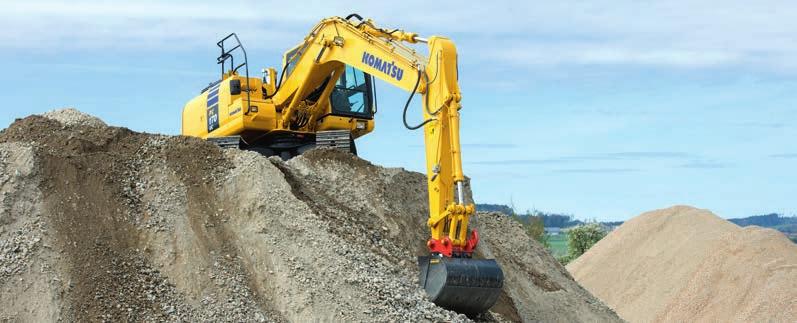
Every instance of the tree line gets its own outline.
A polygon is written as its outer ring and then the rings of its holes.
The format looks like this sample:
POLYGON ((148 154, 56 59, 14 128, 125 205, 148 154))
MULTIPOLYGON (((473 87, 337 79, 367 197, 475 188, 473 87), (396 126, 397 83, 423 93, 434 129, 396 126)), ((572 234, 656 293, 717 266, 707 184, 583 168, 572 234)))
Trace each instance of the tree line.
POLYGON ((545 227, 551 227, 568 228, 566 233, 567 237, 567 254, 557 258, 558 261, 564 265, 577 258, 605 236, 607 235, 606 225, 594 221, 590 223, 575 219, 572 215, 543 212, 536 210, 532 211, 528 210, 524 213, 520 214, 516 213, 513 208, 505 205, 495 204, 476 204, 477 210, 484 211, 501 212, 512 218, 522 224, 528 235, 538 241, 545 247, 550 249, 549 238, 545 231, 545 227))

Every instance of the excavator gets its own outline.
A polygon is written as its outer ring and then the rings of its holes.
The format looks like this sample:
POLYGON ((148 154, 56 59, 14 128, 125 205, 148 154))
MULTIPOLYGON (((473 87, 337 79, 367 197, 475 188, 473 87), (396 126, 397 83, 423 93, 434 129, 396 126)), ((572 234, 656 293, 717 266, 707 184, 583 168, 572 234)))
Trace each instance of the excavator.
POLYGON ((444 308, 466 314, 478 314, 486 311, 496 303, 503 285, 503 271, 495 260, 472 258, 480 238, 476 229, 469 230, 469 220, 474 212, 474 205, 466 202, 464 189, 465 179, 461 162, 460 126, 461 93, 458 83, 457 53, 454 43, 448 38, 437 36, 424 38, 415 33, 378 27, 373 20, 353 14, 346 16, 322 19, 299 44, 285 52, 279 77, 275 68, 262 69, 262 76, 250 77, 246 51, 235 32, 219 41, 220 54, 216 63, 221 66, 221 78, 210 84, 185 105, 182 114, 182 135, 202 138, 223 147, 251 150, 267 156, 277 156, 288 159, 314 148, 340 149, 356 154, 355 139, 374 131, 374 115, 378 107, 374 84, 375 78, 410 93, 403 110, 403 121, 406 129, 424 129, 429 207, 428 225, 431 235, 427 242, 428 253, 418 257, 419 282, 431 301, 444 308), (423 122, 412 125, 407 121, 407 111, 415 94, 422 95, 423 122), (429 46, 426 57, 412 46, 420 43, 429 46))

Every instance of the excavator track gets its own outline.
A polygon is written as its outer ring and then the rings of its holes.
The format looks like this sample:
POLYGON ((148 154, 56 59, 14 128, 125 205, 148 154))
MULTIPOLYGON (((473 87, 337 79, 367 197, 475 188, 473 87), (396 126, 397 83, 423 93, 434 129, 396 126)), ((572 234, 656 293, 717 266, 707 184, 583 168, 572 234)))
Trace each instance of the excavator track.
POLYGON ((229 148, 251 150, 262 154, 266 156, 279 156, 284 159, 288 159, 292 157, 314 148, 327 148, 336 149, 351 153, 356 155, 356 147, 348 130, 333 130, 329 131, 318 131, 315 137, 315 141, 297 142, 292 142, 286 145, 285 142, 272 141, 252 146, 242 145, 240 136, 231 136, 207 138, 207 140, 224 149, 231 149, 229 148))
POLYGON ((218 137, 208 138, 207 140, 215 144, 221 148, 227 149, 228 148, 239 148, 240 144, 240 136, 226 136, 224 137, 218 137))
POLYGON ((316 133, 316 148, 332 148, 350 152, 356 155, 356 148, 354 147, 352 138, 349 130, 331 130, 327 131, 320 131, 316 133))

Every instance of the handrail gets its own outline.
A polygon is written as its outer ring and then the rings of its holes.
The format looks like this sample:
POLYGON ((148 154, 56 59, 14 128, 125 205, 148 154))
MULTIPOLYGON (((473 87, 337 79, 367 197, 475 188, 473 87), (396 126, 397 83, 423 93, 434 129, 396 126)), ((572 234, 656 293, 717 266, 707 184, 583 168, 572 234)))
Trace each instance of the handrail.
POLYGON ((218 58, 217 56, 217 64, 221 64, 222 79, 224 78, 225 72, 225 63, 229 58, 230 62, 230 73, 236 73, 241 67, 245 67, 246 84, 247 102, 246 107, 244 110, 244 115, 249 115, 251 104, 251 96, 250 92, 251 90, 249 74, 247 53, 236 33, 231 33, 216 43, 222 52, 218 58), (242 51, 244 58, 244 62, 236 66, 234 63, 234 56, 232 52, 238 49, 242 51), (226 51, 224 44, 229 38, 234 37, 237 45, 226 51))

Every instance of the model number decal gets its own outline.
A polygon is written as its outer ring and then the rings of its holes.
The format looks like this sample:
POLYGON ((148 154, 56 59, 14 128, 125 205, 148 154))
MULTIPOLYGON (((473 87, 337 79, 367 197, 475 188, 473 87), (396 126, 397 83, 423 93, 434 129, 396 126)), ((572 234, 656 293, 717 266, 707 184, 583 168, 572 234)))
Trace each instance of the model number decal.
POLYGON ((230 112, 229 113, 230 116, 232 116, 240 112, 241 110, 241 108, 239 107, 235 109, 230 112))
POLYGON ((209 90, 206 102, 207 110, 207 129, 208 133, 209 133, 219 128, 220 124, 218 109, 218 101, 219 83, 209 90))
POLYGON ((215 106, 207 109, 207 126, 208 132, 212 132, 213 131, 219 127, 219 123, 218 108, 219 107, 215 106))

